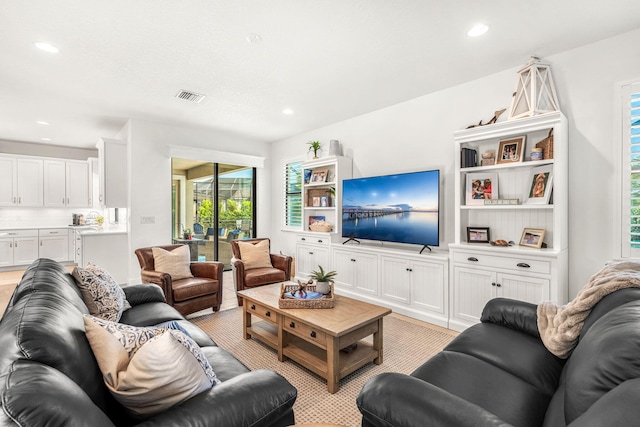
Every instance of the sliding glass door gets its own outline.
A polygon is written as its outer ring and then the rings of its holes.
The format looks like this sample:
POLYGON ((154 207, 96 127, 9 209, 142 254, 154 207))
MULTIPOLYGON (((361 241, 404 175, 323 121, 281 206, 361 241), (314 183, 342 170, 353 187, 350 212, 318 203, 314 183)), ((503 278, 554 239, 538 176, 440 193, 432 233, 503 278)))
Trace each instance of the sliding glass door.
POLYGON ((192 260, 207 261, 215 260, 223 262, 226 268, 230 268, 230 261, 232 254, 230 244, 231 240, 255 237, 255 168, 232 165, 172 158, 172 194, 173 242, 188 244, 191 249, 192 260))

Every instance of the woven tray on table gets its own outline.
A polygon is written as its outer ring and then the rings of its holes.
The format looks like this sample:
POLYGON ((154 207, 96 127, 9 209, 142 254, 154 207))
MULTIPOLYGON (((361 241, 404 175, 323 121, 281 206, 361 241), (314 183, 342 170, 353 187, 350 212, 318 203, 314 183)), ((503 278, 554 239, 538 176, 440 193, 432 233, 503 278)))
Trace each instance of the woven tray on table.
MULTIPOLYGON (((279 301, 278 302, 279 308, 317 308, 321 309, 328 308, 333 308, 335 305, 333 282, 330 286, 330 293, 321 298, 307 300, 291 298, 285 298, 284 295, 287 292, 295 291, 299 289, 299 285, 294 283, 282 283, 281 288, 279 301)), ((315 285, 307 285, 307 291, 315 291, 315 285)))

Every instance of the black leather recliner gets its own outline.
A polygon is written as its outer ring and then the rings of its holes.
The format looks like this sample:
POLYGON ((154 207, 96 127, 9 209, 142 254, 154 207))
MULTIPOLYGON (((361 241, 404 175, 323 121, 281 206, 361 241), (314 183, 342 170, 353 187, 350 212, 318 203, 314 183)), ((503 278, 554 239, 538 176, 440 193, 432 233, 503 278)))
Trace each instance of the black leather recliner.
POLYGON ((394 373, 381 374, 367 381, 356 400, 362 415, 362 427, 489 426, 624 426, 639 425, 640 415, 640 289, 630 288, 616 291, 602 299, 587 317, 577 345, 566 360, 555 357, 544 346, 538 333, 536 305, 502 298, 491 300, 484 309, 480 323, 465 330, 440 352, 409 375, 394 373))
MULTIPOLYGON (((47 425, 72 426, 129 426, 139 424, 112 396, 104 383, 102 375, 85 334, 83 316, 89 312, 83 301, 75 280, 62 265, 52 260, 38 259, 28 268, 16 289, 0 322, 0 426, 43 426, 47 425)), ((200 329, 188 321, 177 311, 166 303, 161 288, 154 284, 124 286, 125 295, 132 307, 124 312, 119 322, 137 326, 150 326, 173 320, 177 321, 201 347, 221 383, 198 395, 144 421, 143 425, 172 426, 269 426, 282 427, 294 424, 293 406, 298 392, 287 380, 273 371, 263 370, 251 371, 228 352, 218 346, 200 329)))

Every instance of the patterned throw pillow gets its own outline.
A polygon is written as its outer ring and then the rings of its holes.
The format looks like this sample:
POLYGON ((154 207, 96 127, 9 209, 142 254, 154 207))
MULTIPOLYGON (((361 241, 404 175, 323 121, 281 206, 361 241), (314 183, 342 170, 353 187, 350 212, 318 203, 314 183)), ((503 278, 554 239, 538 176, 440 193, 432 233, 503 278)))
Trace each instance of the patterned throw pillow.
POLYGON ((114 397, 136 417, 145 417, 159 413, 220 383, 206 357, 195 341, 179 330, 153 327, 139 327, 106 321, 96 317, 85 315, 84 319, 86 334, 104 378, 105 383, 114 397))
POLYGON ((185 245, 178 247, 171 251, 156 247, 152 247, 152 251, 154 259, 155 270, 161 272, 167 273, 171 276, 172 280, 176 280, 193 277, 190 268, 190 251, 189 246, 185 245))
POLYGON ((126 299, 125 293, 108 272, 102 268, 89 262, 85 268, 75 267, 72 273, 77 282, 85 304, 89 310, 90 314, 111 321, 119 321, 123 312, 131 307, 129 303, 126 299))
POLYGON ((255 244, 247 242, 237 242, 239 248, 242 261, 246 270, 260 268, 271 268, 272 266, 269 250, 269 240, 263 240, 255 244))

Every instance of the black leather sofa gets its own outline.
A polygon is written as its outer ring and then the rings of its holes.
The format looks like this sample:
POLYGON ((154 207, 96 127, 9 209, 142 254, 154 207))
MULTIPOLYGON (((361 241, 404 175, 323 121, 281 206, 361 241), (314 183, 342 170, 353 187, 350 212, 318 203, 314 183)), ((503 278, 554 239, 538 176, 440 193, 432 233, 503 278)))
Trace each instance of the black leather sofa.
POLYGON ((555 357, 543 345, 538 331, 536 305, 505 299, 492 299, 484 309, 481 323, 470 327, 453 340, 448 346, 409 375, 394 373, 381 374, 367 381, 356 400, 362 415, 362 427, 457 426, 569 426, 573 427, 596 426, 625 426, 640 425, 640 288, 630 288, 616 291, 602 299, 593 309, 585 321, 578 343, 566 360, 555 357))
POLYGON ((126 296, 132 308, 124 312, 119 322, 137 326, 150 326, 175 319, 201 347, 221 383, 163 412, 143 421, 133 419, 128 413, 111 395, 106 387, 84 330, 83 314, 89 314, 74 278, 63 266, 52 260, 38 259, 29 267, 14 292, 0 323, 0 426, 126 426, 130 425, 159 426, 284 426, 294 424, 293 405, 297 396, 297 390, 277 373, 266 370, 251 371, 226 351, 215 344, 204 332, 188 321, 172 307, 165 303, 161 289, 155 284, 124 286, 126 296))

